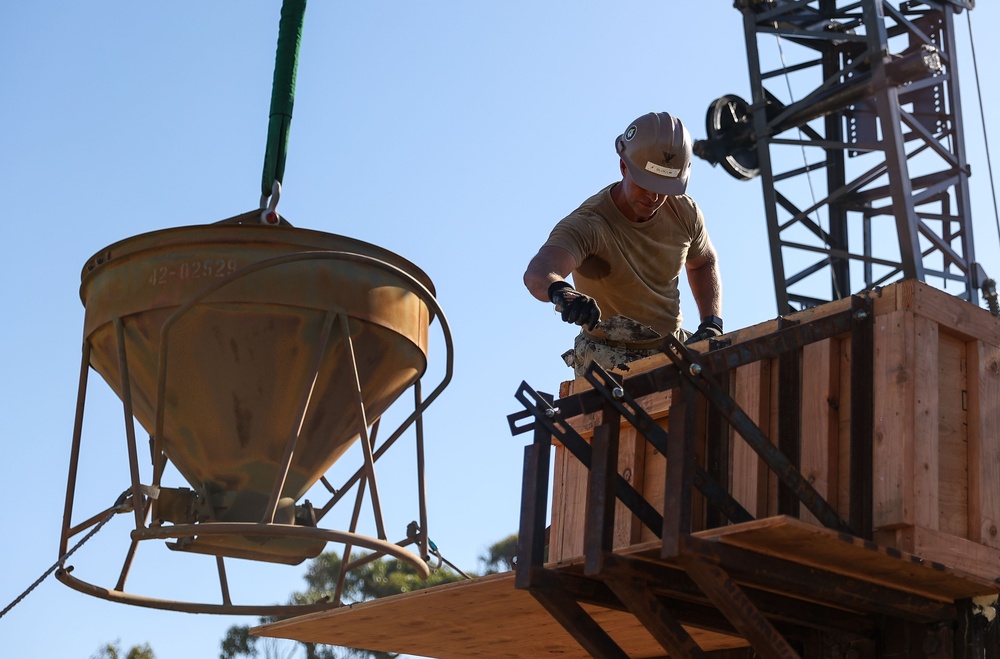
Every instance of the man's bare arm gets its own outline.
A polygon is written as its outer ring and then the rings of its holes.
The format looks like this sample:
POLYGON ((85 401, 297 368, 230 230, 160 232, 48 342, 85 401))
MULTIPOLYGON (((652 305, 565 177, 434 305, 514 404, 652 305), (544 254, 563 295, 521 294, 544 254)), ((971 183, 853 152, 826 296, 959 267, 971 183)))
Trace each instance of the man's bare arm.
POLYGON ((574 257, 565 249, 553 246, 543 246, 529 263, 523 277, 524 284, 532 295, 540 301, 551 302, 548 296, 548 288, 553 283, 564 279, 579 265, 574 257))
POLYGON ((708 249, 697 258, 687 261, 686 266, 687 275, 692 294, 698 307, 699 315, 699 320, 711 315, 722 317, 722 285, 717 256, 714 246, 710 245, 708 249))

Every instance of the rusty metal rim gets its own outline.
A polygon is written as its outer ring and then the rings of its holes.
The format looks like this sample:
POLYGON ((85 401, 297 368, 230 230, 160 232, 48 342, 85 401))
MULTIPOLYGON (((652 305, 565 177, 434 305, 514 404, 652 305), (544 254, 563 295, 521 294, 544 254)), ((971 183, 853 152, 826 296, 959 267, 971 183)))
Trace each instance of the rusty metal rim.
POLYGON ((56 570, 55 576, 63 584, 83 594, 113 602, 164 610, 170 610, 185 613, 196 613, 238 615, 281 616, 307 614, 331 609, 337 606, 331 602, 324 601, 303 605, 244 605, 197 603, 162 599, 132 594, 117 590, 111 590, 80 580, 69 573, 70 568, 56 570))
MULTIPOLYGON (((109 262, 150 249, 159 249, 165 246, 185 243, 184 237, 194 229, 206 235, 207 239, 196 241, 200 243, 213 243, 226 242, 221 238, 232 237, 234 241, 245 243, 274 243, 277 237, 283 244, 297 247, 304 251, 333 251, 328 247, 324 247, 320 243, 339 242, 337 252, 356 249, 361 253, 367 253, 374 258, 380 258, 409 273, 436 295, 431 279, 421 268, 402 256, 378 245, 346 236, 298 227, 268 227, 252 225, 222 225, 216 224, 174 227, 143 233, 112 243, 91 256, 82 268, 81 277, 81 294, 87 279, 109 262), (286 239, 293 236, 303 238, 295 241, 286 239)), ((245 215, 259 215, 259 209, 245 215)))
MULTIPOLYGON (((215 522, 203 524, 192 524, 132 530, 131 537, 136 542, 153 539, 175 539, 200 535, 206 536, 251 535, 270 537, 298 537, 352 545, 372 550, 378 556, 388 555, 406 562, 416 569, 420 577, 426 579, 431 572, 427 563, 415 554, 394 543, 348 532, 291 525, 236 522, 232 523, 215 522)), ((161 599, 104 588, 77 578, 70 574, 72 567, 57 569, 56 576, 59 581, 81 593, 114 602, 179 612, 240 615, 298 615, 328 610, 342 605, 334 601, 324 600, 310 604, 288 605, 236 605, 228 602, 218 604, 161 599)))
POLYGON ((131 538, 136 541, 202 536, 225 536, 230 535, 276 537, 296 537, 344 544, 348 543, 371 550, 380 554, 389 555, 409 563, 418 571, 421 578, 427 578, 430 574, 430 570, 425 561, 409 551, 394 543, 350 532, 285 524, 246 522, 213 522, 197 524, 184 524, 136 529, 131 532, 131 538))

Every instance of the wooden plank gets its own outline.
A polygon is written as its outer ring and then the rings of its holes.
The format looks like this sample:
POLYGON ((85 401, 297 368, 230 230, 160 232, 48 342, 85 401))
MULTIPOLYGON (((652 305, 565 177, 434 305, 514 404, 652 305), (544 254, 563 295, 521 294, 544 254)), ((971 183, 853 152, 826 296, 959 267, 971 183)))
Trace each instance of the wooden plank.
POLYGON ((995 580, 1000 573, 1000 550, 948 534, 918 527, 895 530, 900 540, 898 545, 908 547, 908 551, 927 561, 947 565, 950 570, 969 575, 980 580, 984 583, 992 583, 994 588, 1000 590, 1000 585, 995 580))
MULTIPOLYGON (((620 443, 619 472, 626 481, 639 492, 644 492, 645 472, 645 438, 630 425, 626 424, 621 426, 620 443)), ((617 501, 615 513, 615 547, 625 547, 641 542, 642 524, 636 516, 621 501, 617 501)))
MULTIPOLYGON (((731 492, 734 498, 754 517, 766 516, 767 497, 766 492, 767 470, 763 463, 742 437, 733 430, 732 451, 732 475, 731 492)), ((756 362, 736 369, 736 402, 759 427, 766 428, 770 425, 770 364, 766 362, 756 362)))
POLYGON ((851 404, 851 357, 852 353, 850 336, 839 341, 840 345, 838 359, 839 379, 838 396, 836 404, 838 415, 838 436, 843 439, 839 443, 837 456, 838 462, 837 499, 840 512, 850 510, 851 502, 850 474, 851 456, 851 420, 850 416, 851 404))
MULTIPOLYGON (((571 560, 583 555, 583 539, 585 531, 585 504, 589 472, 574 456, 557 443, 556 447, 553 489, 552 516, 550 538, 550 560, 557 561, 571 560)), ((625 422, 620 426, 621 437, 617 471, 650 502, 662 502, 665 460, 629 423, 625 422)), ((614 535, 614 547, 622 547, 650 540, 657 537, 639 521, 619 500, 616 504, 614 535)), ((593 422, 599 422, 601 413, 574 417, 568 421, 588 442, 593 434, 593 422)), ((657 421, 662 427, 667 428, 669 418, 664 410, 657 421)), ((656 400, 670 400, 669 394, 656 400)))
MULTIPOLYGON (((937 362, 934 373, 937 383, 939 407, 935 434, 918 438, 915 449, 919 453, 937 450, 937 464, 938 500, 934 509, 928 511, 927 519, 918 519, 918 525, 931 530, 938 530, 963 538, 970 538, 972 530, 969 524, 969 487, 971 461, 968 446, 967 388, 966 343, 958 338, 939 332, 937 362), (930 519, 935 512, 938 519, 930 519)), ((929 505, 922 500, 918 500, 918 506, 929 505)), ((938 327, 932 320, 926 322, 938 327)))
MULTIPOLYGON (((779 377, 778 359, 770 361, 770 377, 767 402, 769 411, 767 419, 767 425, 758 424, 762 431, 766 432, 772 443, 777 444, 779 434, 780 412, 778 399, 779 393, 778 383, 779 377)), ((779 480, 776 474, 769 470, 765 464, 764 468, 765 488, 763 494, 765 498, 765 507, 759 517, 769 517, 778 515, 778 506, 779 480)))
MULTIPOLYGON (((441 658, 531 657, 555 654, 571 658, 588 656, 569 634, 553 620, 528 592, 514 589, 512 572, 445 585, 299 617, 254 628, 253 634, 441 658)), ((1000 551, 942 533, 921 529, 897 529, 894 533, 909 534, 924 558, 892 550, 788 517, 776 517, 694 533, 696 537, 722 543, 945 602, 998 593, 1000 588, 991 575, 1000 574, 1000 551)), ((640 623, 627 613, 586 605, 584 610, 632 657, 662 657, 663 649, 640 623)), ((733 636, 684 627, 704 651, 744 647, 748 643, 733 636)), ((648 543, 625 552, 653 560, 659 551, 659 543, 648 543)), ((579 566, 567 565, 569 571, 579 566)))
POLYGON ((873 522, 876 530, 914 524, 913 497, 913 451, 908 449, 914 435, 913 354, 914 314, 907 312, 895 311, 877 318, 875 330, 874 378, 876 384, 874 394, 874 443, 873 452, 876 474, 873 486, 873 522))
MULTIPOLYGON (((670 404, 670 389, 641 397, 636 400, 650 416, 657 418, 668 413, 670 404)), ((670 364, 670 360, 665 355, 657 354, 632 363, 632 367, 629 374, 643 373, 670 364)), ((566 397, 594 389, 587 380, 581 377, 574 380, 565 381, 560 384, 560 397, 566 397)), ((592 429, 596 425, 600 423, 600 411, 591 414, 574 417, 570 421, 574 428, 581 433, 592 429)))
POLYGON ((903 307, 937 323, 949 333, 965 340, 979 340, 995 345, 1000 345, 1000 319, 992 316, 988 311, 957 297, 921 282, 910 281, 905 289, 899 289, 902 294, 905 290, 909 294, 901 300, 903 307))
POLYGON ((755 654, 765 659, 798 659, 798 655, 788 643, 726 572, 717 565, 696 555, 681 555, 680 560, 686 571, 713 603, 740 632, 750 641, 755 654))
POLYGON ((1000 462, 1000 347, 983 342, 968 343, 970 362, 968 384, 968 427, 969 539, 994 548, 1000 547, 1000 488, 997 483, 998 477, 997 466, 1000 462))
MULTIPOLYGON (((803 310, 784 316, 787 321, 794 321, 793 323, 804 323, 837 314, 851 307, 851 298, 847 297, 818 306, 803 310)), ((734 344, 771 334, 779 330, 779 320, 775 319, 746 328, 738 329, 725 334, 723 338, 728 339, 734 344)))
MULTIPOLYGON (((487 658, 497 659, 554 656, 570 659, 584 659, 589 656, 527 591, 514 589, 512 573, 503 573, 412 592, 298 617, 254 628, 251 632, 257 635, 446 659, 487 658)), ((585 609, 630 657, 663 657, 663 648, 631 614, 585 605, 585 609)), ((746 641, 733 636, 684 627, 697 644, 706 651, 747 647, 746 641)))
MULTIPOLYGON (((667 468, 666 456, 661 453, 648 442, 643 441, 643 487, 642 492, 645 499, 658 509, 661 509, 665 494, 665 479, 667 468)), ((643 543, 653 541, 658 541, 657 535, 651 530, 640 524, 639 542, 643 543)), ((658 425, 668 430, 668 416, 657 420, 658 425)))
MULTIPOLYGON (((842 516, 846 517, 845 511, 838 505, 839 455, 839 399, 840 375, 839 370, 840 340, 830 339, 808 345, 803 348, 802 389, 802 438, 800 468, 803 475, 810 483, 842 516)), ((816 524, 820 523, 804 506, 800 512, 801 519, 816 524)))
MULTIPOLYGON (((943 601, 949 601, 999 592, 1000 588, 991 575, 1000 574, 1000 551, 940 533, 918 529, 917 555, 882 546, 785 516, 781 516, 694 533, 697 538, 711 539, 779 558, 943 601)), ((900 529, 900 533, 909 533, 915 529, 900 529)))
POLYGON ((913 405, 912 444, 914 469, 913 478, 913 512, 915 524, 937 530, 939 523, 940 472, 939 457, 939 386, 943 379, 939 370, 939 337, 937 324, 922 317, 914 317, 914 343, 912 359, 912 385, 914 398, 913 405))
POLYGON ((551 561, 560 561, 572 559, 583 555, 583 543, 585 519, 585 507, 588 479, 588 470, 564 447, 557 445, 555 451, 555 466, 553 474, 553 507, 551 523, 549 556, 551 561))

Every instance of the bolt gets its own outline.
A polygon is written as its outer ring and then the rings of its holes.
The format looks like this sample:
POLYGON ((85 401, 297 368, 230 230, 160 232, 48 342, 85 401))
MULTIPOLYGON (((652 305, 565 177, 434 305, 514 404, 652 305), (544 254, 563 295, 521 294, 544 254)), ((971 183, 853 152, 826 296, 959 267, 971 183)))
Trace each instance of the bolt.
POLYGON ((624 396, 624 390, 620 387, 615 387, 612 391, 612 397, 616 400, 621 400, 624 396))
POLYGON ((555 417, 559 412, 559 408, 549 408, 545 410, 545 416, 551 419, 555 417))
POLYGON ((867 318, 868 316, 868 312, 864 310, 858 310, 855 314, 855 319, 859 320, 863 320, 867 318))
POLYGON ((702 368, 700 364, 695 363, 690 365, 689 372, 692 376, 699 376, 702 372, 702 368))

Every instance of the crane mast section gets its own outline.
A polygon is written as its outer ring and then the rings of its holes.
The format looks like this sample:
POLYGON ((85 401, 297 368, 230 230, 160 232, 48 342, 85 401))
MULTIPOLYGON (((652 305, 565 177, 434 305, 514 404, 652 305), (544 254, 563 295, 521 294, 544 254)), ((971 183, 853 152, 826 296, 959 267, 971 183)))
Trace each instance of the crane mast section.
POLYGON ((806 308, 902 279, 920 279, 976 304, 984 273, 975 261, 968 184, 969 174, 960 101, 954 15, 971 7, 971 2, 940 2, 745 0, 735 4, 743 15, 752 97, 749 103, 735 96, 724 96, 711 105, 706 122, 709 138, 696 144, 695 152, 740 179, 761 178, 779 314, 806 308))

